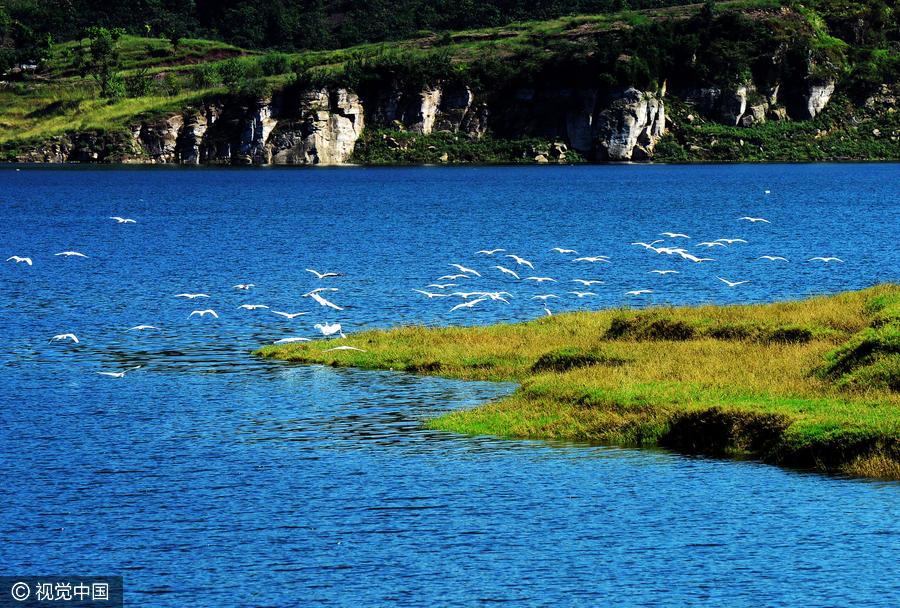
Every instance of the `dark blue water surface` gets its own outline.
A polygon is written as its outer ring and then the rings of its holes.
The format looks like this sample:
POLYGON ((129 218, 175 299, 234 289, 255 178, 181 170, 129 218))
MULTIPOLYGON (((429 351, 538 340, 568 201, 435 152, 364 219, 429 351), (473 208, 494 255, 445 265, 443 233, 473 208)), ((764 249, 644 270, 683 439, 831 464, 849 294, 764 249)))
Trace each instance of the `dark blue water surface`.
POLYGON ((341 323, 344 333, 406 324, 463 325, 522 321, 566 310, 669 304, 772 302, 855 289, 898 279, 900 165, 833 165, 263 169, 0 167, 0 402, 0 575, 123 575, 128 606, 660 606, 897 606, 900 602, 900 484, 848 480, 736 461, 688 457, 664 451, 467 437, 421 429, 422 419, 507 395, 515 386, 258 361, 251 350, 286 337, 322 338, 314 324, 341 323), (429 298, 415 289, 434 293, 504 291, 509 302, 488 300, 451 312, 462 296, 429 298), (698 262, 631 244, 656 240, 712 261, 698 262), (426 287, 459 272, 451 263, 476 271, 449 288, 426 287), (304 294, 317 287, 337 288, 321 294, 343 310, 320 306, 304 294), (743 239, 726 247, 697 245, 717 239, 743 239), (608 256, 608 262, 572 261, 581 256, 608 256), (287 320, 271 311, 311 313, 287 320), (308 269, 343 275, 318 280, 308 269), (190 300, 175 295, 202 292, 210 297, 190 300), (5 259, 28 255, 33 266, 5 259), (51 339, 71 332, 80 342, 51 339), (586 288, 572 279, 604 281, 586 288), (55 256, 71 249, 89 257, 55 256), (214 309, 219 318, 189 314, 214 309), (121 377, 102 375, 138 366, 121 377), (158 329, 125 331, 143 323, 158 329), (504 248, 490 256, 475 251, 504 248))

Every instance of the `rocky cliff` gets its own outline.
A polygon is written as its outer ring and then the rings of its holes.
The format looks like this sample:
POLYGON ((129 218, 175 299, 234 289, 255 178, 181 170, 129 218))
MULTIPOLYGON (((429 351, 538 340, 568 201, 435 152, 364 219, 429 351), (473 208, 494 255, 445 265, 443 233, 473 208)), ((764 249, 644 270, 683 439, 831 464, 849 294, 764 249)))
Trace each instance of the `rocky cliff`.
MULTIPOLYGON (((326 165, 348 162, 367 122, 389 129, 425 135, 437 132, 453 133, 474 142, 489 131, 496 137, 512 140, 529 137, 559 142, 588 160, 609 161, 647 160, 653 158, 654 146, 666 132, 665 84, 660 91, 576 89, 554 87, 522 88, 481 98, 465 86, 435 86, 422 89, 383 88, 360 95, 345 89, 278 92, 273 97, 250 103, 233 99, 211 101, 168 117, 135 124, 127 135, 87 133, 65 136, 18 153, 13 160, 24 162, 75 162, 271 164, 326 165)), ((761 93, 750 83, 726 91, 714 88, 677 92, 678 97, 702 116, 728 126, 747 127, 769 120, 809 119, 821 112, 834 92, 834 80, 809 82, 802 91, 783 103, 776 88, 761 93)))

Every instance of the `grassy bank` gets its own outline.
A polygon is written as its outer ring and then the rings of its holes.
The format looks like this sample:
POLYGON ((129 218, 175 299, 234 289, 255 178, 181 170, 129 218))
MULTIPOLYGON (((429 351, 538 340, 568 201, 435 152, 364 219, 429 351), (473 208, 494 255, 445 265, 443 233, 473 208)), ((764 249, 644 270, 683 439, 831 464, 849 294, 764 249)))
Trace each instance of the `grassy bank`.
POLYGON ((355 334, 340 342, 364 350, 331 350, 337 342, 327 341, 268 346, 257 351, 259 356, 297 362, 406 371, 462 379, 520 382, 519 388, 509 397, 471 410, 455 412, 426 423, 433 429, 521 438, 552 438, 634 445, 661 445, 691 452, 752 454, 770 463, 868 477, 900 479, 900 321, 900 286, 891 284, 851 293, 766 305, 631 309, 563 314, 523 323, 471 328, 434 328, 408 327, 355 334))

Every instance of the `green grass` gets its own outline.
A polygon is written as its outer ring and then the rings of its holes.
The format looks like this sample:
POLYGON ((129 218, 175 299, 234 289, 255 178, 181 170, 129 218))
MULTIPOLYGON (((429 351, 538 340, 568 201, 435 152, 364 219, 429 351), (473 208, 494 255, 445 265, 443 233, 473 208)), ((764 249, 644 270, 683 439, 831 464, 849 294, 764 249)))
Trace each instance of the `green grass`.
POLYGON ((15 104, 4 105, 4 95, 0 95, 0 144, 13 147, 16 142, 45 141, 67 132, 105 131, 123 129, 137 119, 149 119, 176 113, 198 101, 198 93, 190 91, 171 96, 154 96, 122 100, 114 103, 69 91, 46 98, 17 98, 15 104))
MULTIPOLYGON (((80 43, 70 42, 54 47, 54 60, 50 62, 48 71, 40 78, 26 81, 0 91, 0 144, 7 148, 15 148, 17 142, 46 141, 65 133, 99 130, 124 132, 128 126, 141 120, 177 113, 203 98, 224 93, 220 86, 201 90, 190 90, 188 84, 190 72, 204 60, 214 63, 246 53, 237 47, 213 41, 197 40, 184 40, 176 53, 168 41, 125 36, 120 41, 121 74, 126 77, 143 68, 156 77, 171 73, 178 90, 167 90, 162 80, 156 81, 151 95, 138 98, 128 98, 113 102, 99 98, 97 85, 92 79, 79 77, 75 72, 72 52, 80 43)), ((275 77, 272 82, 283 81, 284 77, 275 77)))
POLYGON ((524 438, 548 438, 636 445, 659 444, 689 451, 753 454, 767 462, 864 476, 900 479, 900 368, 895 353, 900 351, 900 326, 884 321, 884 312, 900 301, 900 286, 889 284, 860 291, 794 302, 741 306, 664 307, 640 311, 627 309, 563 314, 523 323, 469 328, 433 328, 411 327, 371 331, 349 336, 345 343, 365 351, 322 351, 334 344, 322 342, 269 346, 256 351, 259 356, 297 362, 406 371, 462 379, 519 382, 519 389, 505 399, 429 421, 428 427, 465 433, 524 438))

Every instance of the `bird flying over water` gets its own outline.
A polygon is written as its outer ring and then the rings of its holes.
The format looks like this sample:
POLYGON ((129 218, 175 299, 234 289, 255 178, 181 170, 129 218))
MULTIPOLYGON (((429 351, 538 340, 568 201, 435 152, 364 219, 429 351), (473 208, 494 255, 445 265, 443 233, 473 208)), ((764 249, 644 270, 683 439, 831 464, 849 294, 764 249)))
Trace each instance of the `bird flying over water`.
POLYGON ((519 275, 510 269, 497 265, 490 267, 492 268, 496 268, 502 272, 513 276, 517 279, 520 279, 519 275))
POLYGON ((127 372, 132 371, 138 369, 143 366, 138 365, 134 367, 125 369, 125 370, 118 372, 95 372, 98 374, 105 375, 118 378, 124 377, 127 372))
POLYGON ((234 286, 235 289, 248 290, 252 287, 256 285, 254 284, 239 284, 234 286))
POLYGON ((72 256, 88 258, 86 257, 89 257, 84 254, 74 251, 65 251, 58 253, 54 254, 55 256, 59 256, 61 255, 67 257, 67 258, 72 256))
POLYGON ((582 257, 573 259, 572 261, 587 261, 593 263, 599 261, 608 262, 606 263, 611 263, 611 260, 607 259, 610 256, 594 256, 592 257, 582 257))
POLYGON ((738 218, 739 222, 741 220, 746 220, 752 222, 750 223, 762 222, 767 223, 771 223, 770 221, 762 218, 757 218, 749 217, 745 216, 745 217, 738 218))
POLYGON ((206 294, 200 293, 196 294, 180 293, 182 294, 178 294, 174 297, 185 297, 191 299, 191 300, 198 297, 211 297, 206 294))
POLYGON ((254 310, 258 308, 263 308, 267 309, 270 307, 265 305, 244 304, 240 306, 239 305, 238 309, 243 309, 254 310))
POLYGON ((597 280, 596 280, 595 280, 573 279, 572 282, 577 282, 581 283, 586 286, 588 286, 592 284, 603 284, 603 281, 597 280))
POLYGON ((821 260, 826 264, 827 264, 832 261, 835 261, 843 263, 844 261, 838 258, 834 257, 815 257, 808 260, 809 261, 817 260, 821 260))
POLYGON ((344 309, 334 304, 322 297, 317 293, 310 293, 311 297, 318 302, 321 306, 327 306, 339 311, 344 309))
POLYGON ((680 253, 681 257, 698 263, 705 261, 716 261, 711 258, 699 258, 690 254, 683 252, 680 253))
POLYGON ((633 245, 639 245, 645 247, 645 249, 651 249, 656 243, 660 243, 664 241, 662 240, 655 240, 650 243, 638 242, 630 243, 633 245))
POLYGON ((476 304, 483 301, 485 301, 488 299, 483 297, 477 299, 462 303, 453 307, 450 311, 450 313, 460 308, 472 308, 476 304))
POLYGON ((15 260, 16 263, 22 262, 26 262, 29 267, 33 265, 31 258, 27 257, 23 257, 15 255, 14 255, 9 258, 8 257, 6 261, 15 260))
POLYGON ((153 329, 159 329, 159 328, 151 325, 147 325, 145 324, 143 325, 139 325, 125 330, 125 332, 128 332, 136 330, 153 329))
POLYGON ((730 287, 734 287, 741 284, 749 282, 748 280, 742 281, 732 282, 717 276, 716 277, 716 278, 726 283, 730 287))
POLYGON ((329 272, 321 273, 311 269, 305 269, 309 272, 316 274, 317 278, 322 279, 328 277, 339 276, 343 276, 339 273, 329 272))
POLYGON ((117 216, 111 216, 110 219, 113 219, 117 221, 117 223, 136 223, 136 220, 124 218, 117 216))
POLYGON ((497 252, 501 252, 506 250, 504 249, 495 249, 491 250, 484 250, 476 251, 475 254, 485 254, 490 256, 497 252))
POLYGON ((63 334, 53 336, 52 340, 59 341, 69 339, 76 343, 80 343, 78 339, 75 335, 71 333, 63 334))
POLYGON ((293 319, 299 316, 310 314, 309 312, 287 313, 288 312, 274 311, 273 309, 272 313, 283 316, 289 319, 293 319))
POLYGON ((773 256, 765 255, 757 258, 758 259, 767 259, 771 261, 779 260, 788 261, 786 258, 778 256, 773 256))
POLYGON ((482 295, 496 301, 497 300, 502 301, 509 304, 508 300, 501 296, 506 295, 512 298, 512 295, 507 292, 482 292, 482 295))
POLYGON ((520 265, 525 265, 533 269, 534 268, 531 262, 513 254, 509 254, 504 257, 513 258, 517 262, 517 266, 520 265))
POLYGON ((635 290, 626 292, 626 295, 640 295, 646 293, 652 293, 652 290, 647 289, 643 289, 641 290, 635 290))
POLYGON ((414 289, 413 290, 413 291, 421 293, 429 297, 429 299, 433 298, 434 297, 451 297, 447 294, 439 294, 427 292, 422 290, 414 289))
POLYGON ((551 248, 551 251, 557 251, 560 253, 573 253, 577 254, 578 253, 576 250, 572 249, 566 249, 558 247, 553 247, 555 248, 551 248))
POLYGON ((189 318, 194 315, 197 314, 201 316, 202 317, 206 314, 211 314, 213 317, 218 318, 218 316, 213 310, 209 309, 205 310, 196 310, 191 313, 190 312, 189 318))
POLYGON ((460 272, 466 273, 470 273, 480 277, 482 276, 479 273, 474 270, 466 268, 458 264, 456 264, 450 263, 452 264, 448 264, 448 265, 455 267, 460 270, 460 272))

